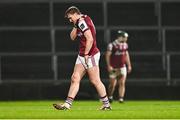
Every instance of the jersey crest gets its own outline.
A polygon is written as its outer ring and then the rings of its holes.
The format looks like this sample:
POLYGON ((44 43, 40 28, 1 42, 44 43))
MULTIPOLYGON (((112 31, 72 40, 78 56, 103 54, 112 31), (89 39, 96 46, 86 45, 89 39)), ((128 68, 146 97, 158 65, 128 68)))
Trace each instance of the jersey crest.
POLYGON ((87 24, 83 19, 82 21, 80 21, 78 25, 82 32, 83 32, 89 28, 87 24))

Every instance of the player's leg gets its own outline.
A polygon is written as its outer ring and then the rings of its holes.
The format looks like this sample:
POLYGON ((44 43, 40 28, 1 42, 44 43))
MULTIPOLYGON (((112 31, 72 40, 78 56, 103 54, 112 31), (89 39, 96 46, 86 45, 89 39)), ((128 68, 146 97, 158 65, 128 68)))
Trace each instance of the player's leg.
POLYGON ((105 110, 107 109, 111 109, 109 101, 107 95, 105 87, 100 78, 99 67, 99 65, 100 53, 98 53, 95 55, 90 57, 88 61, 88 64, 89 68, 87 70, 89 77, 90 81, 95 87, 100 97, 102 102, 103 102, 103 105, 102 109, 105 110))
POLYGON ((100 109, 104 109, 102 110, 107 109, 111 109, 109 101, 107 95, 105 87, 100 78, 99 71, 99 67, 97 66, 93 66, 95 67, 92 67, 87 70, 88 72, 89 77, 90 81, 95 87, 98 93, 103 104, 103 107, 100 109))
POLYGON ((66 99, 64 104, 53 104, 54 107, 59 110, 70 109, 72 105, 72 103, 74 99, 77 94, 77 93, 79 90, 80 82, 85 73, 86 72, 84 66, 77 60, 79 59, 77 59, 74 69, 73 73, 71 77, 71 83, 68 94, 67 99, 66 99))
POLYGON ((85 70, 82 64, 76 64, 74 68, 74 71, 71 77, 71 83, 70 88, 68 93, 68 97, 72 98, 73 100, 77 94, 77 93, 79 90, 80 82, 86 71, 85 70))
POLYGON ((113 101, 113 96, 117 82, 116 76, 115 72, 111 71, 113 72, 109 73, 109 80, 108 93, 108 97, 111 104, 113 101))
POLYGON ((118 91, 119 95, 119 101, 121 104, 124 100, 125 91, 126 87, 125 85, 126 81, 127 73, 126 67, 122 67, 124 68, 121 68, 121 75, 118 82, 119 82, 119 87, 118 91))

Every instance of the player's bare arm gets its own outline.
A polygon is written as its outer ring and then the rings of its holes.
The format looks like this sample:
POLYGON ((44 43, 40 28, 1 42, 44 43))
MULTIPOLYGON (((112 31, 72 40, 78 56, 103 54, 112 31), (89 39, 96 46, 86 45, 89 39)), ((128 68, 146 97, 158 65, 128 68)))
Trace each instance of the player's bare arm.
POLYGON ((84 52, 85 56, 84 55, 85 58, 85 62, 87 63, 88 58, 88 54, 92 46, 93 42, 93 38, 90 30, 88 30, 84 32, 84 36, 86 37, 86 41, 85 54, 84 52))
POLYGON ((71 30, 70 37, 73 42, 76 38, 77 36, 77 28, 73 27, 72 32, 71 30))
POLYGON ((111 51, 106 51, 105 57, 107 65, 107 68, 109 72, 113 70, 113 68, 110 64, 110 57, 112 53, 111 51))
POLYGON ((132 69, 131 64, 129 53, 130 52, 126 51, 126 62, 128 69, 128 73, 130 73, 132 69))
POLYGON ((86 38, 86 42, 85 55, 88 54, 92 46, 93 42, 93 38, 90 30, 86 30, 88 31, 85 31, 84 35, 86 38))

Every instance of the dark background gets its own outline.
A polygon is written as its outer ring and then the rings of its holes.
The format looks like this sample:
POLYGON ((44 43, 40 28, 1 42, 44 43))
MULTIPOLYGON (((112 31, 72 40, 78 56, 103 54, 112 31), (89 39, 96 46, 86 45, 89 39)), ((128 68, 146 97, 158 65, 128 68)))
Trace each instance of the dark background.
MULTIPOLYGON (((159 99, 163 100, 174 99, 178 100, 180 97, 179 90, 180 92, 180 51, 180 1, 178 0, 93 0, 1 0, 0 3, 0 100, 4 100, 55 99, 63 99, 66 97, 70 84, 70 80, 77 54, 78 46, 78 41, 72 42, 69 37, 69 33, 72 27, 64 17, 65 10, 70 6, 75 5, 85 14, 89 15, 94 22, 97 32, 97 44, 101 51, 101 58, 100 63, 101 77, 103 82, 107 88, 108 82, 108 77, 104 55, 108 43, 115 39, 116 31, 119 30, 126 30, 129 34, 129 38, 128 42, 129 46, 129 51, 133 68, 132 73, 128 75, 127 84, 126 99, 159 99)), ((90 83, 86 75, 82 80, 80 90, 77 96, 78 99, 98 99, 95 89, 90 83)), ((115 97, 117 97, 117 90, 115 93, 115 97)))

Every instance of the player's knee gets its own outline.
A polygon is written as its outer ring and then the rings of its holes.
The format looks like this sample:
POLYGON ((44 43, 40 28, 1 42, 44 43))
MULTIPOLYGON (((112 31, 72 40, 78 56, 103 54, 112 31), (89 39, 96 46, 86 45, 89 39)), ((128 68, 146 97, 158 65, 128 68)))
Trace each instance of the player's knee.
POLYGON ((90 81, 94 86, 98 86, 96 85, 100 84, 100 80, 92 80, 90 81))
POLYGON ((111 84, 109 85, 109 89, 114 89, 115 87, 115 85, 111 84))
POLYGON ((116 87, 116 82, 113 82, 112 87, 116 87))
POLYGON ((72 83, 79 82, 80 77, 79 76, 78 74, 73 74, 71 77, 71 81, 72 83))
POLYGON ((117 83, 117 80, 113 79, 110 80, 110 85, 111 87, 115 87, 117 83))
POLYGON ((92 83, 90 84, 96 85, 96 82, 93 80, 89 81, 92 83))
POLYGON ((120 86, 125 86, 125 82, 126 81, 122 80, 119 82, 120 86))

